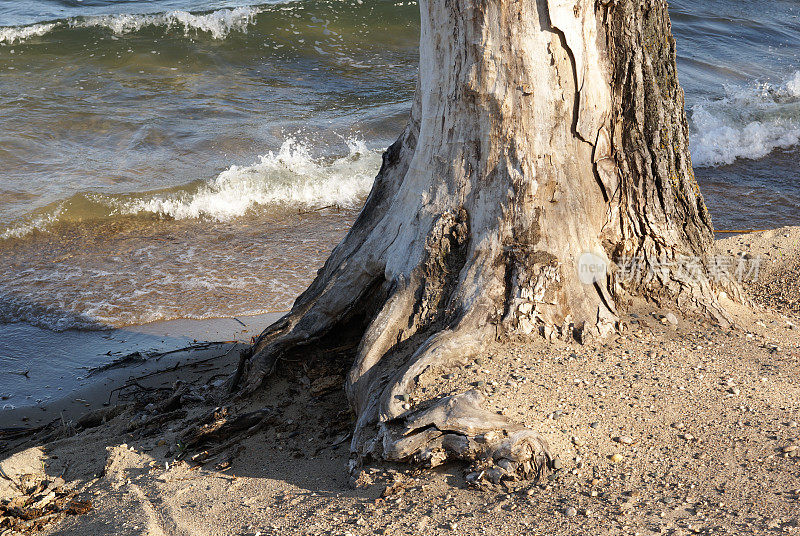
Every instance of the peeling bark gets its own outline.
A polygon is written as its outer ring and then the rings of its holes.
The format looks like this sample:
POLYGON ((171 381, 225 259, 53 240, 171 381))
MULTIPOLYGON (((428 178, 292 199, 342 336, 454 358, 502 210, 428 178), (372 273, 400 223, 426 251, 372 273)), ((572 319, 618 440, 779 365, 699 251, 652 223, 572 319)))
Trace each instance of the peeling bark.
POLYGON ((421 0, 420 76, 410 119, 401 137, 385 152, 382 169, 358 219, 288 315, 262 333, 251 353, 244 355, 230 387, 250 392, 258 388, 284 357, 302 355, 303 348, 351 344, 355 350, 345 389, 358 418, 351 445, 355 467, 364 457, 415 461, 433 466, 450 459, 491 460, 497 478, 537 477, 553 465, 547 442, 533 432, 480 408, 481 396, 473 391, 431 400, 412 395, 426 369, 462 366, 492 337, 503 334, 572 338, 602 337, 617 329, 619 310, 633 294, 726 320, 704 266, 714 231, 691 169, 682 92, 676 79, 675 52, 665 1, 512 0, 421 0), (651 267, 695 256, 703 268, 695 279, 670 269, 623 280, 613 264, 635 256, 651 267), (578 275, 578 260, 587 252, 610 268, 603 277, 586 285, 578 275))

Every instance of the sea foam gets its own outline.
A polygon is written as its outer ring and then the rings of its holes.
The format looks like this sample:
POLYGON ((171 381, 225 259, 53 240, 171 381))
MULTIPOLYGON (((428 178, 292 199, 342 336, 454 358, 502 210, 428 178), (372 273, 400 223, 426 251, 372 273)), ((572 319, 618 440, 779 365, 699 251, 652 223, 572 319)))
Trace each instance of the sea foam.
POLYGON ((16 27, 0 27, 0 44, 13 44, 22 42, 32 37, 41 36, 46 34, 53 30, 58 25, 55 23, 45 23, 41 24, 36 24, 28 26, 16 27))
POLYGON ((776 149, 791 147, 800 144, 800 70, 787 81, 781 85, 759 84, 751 87, 730 89, 726 97, 718 100, 701 102, 691 107, 689 115, 691 120, 690 138, 694 165, 701 167, 718 166, 731 164, 738 159, 761 159, 776 149))
POLYGON ((71 28, 97 28, 109 30, 118 36, 137 32, 147 27, 160 27, 168 30, 179 29, 186 35, 204 33, 215 39, 223 39, 235 32, 246 33, 249 26, 255 23, 258 15, 264 11, 263 7, 249 6, 216 10, 206 13, 194 13, 178 10, 164 13, 146 14, 121 14, 79 17, 58 21, 21 26, 0 27, 0 44, 10 44, 21 43, 31 38, 43 36, 57 30, 71 28))
POLYGON ((248 27, 255 22, 256 16, 263 10, 255 7, 241 7, 231 9, 223 9, 203 14, 195 14, 185 11, 173 11, 165 13, 146 15, 134 15, 124 14, 88 17, 70 20, 69 26, 80 28, 106 28, 118 35, 134 33, 148 26, 164 27, 168 30, 181 28, 186 36, 195 31, 207 33, 214 39, 223 39, 233 32, 246 32, 248 27))
POLYGON ((147 212, 178 219, 199 218, 203 217, 221 221, 241 216, 256 205, 293 205, 309 207, 333 206, 354 207, 368 193, 380 164, 380 153, 367 149, 363 141, 347 140, 349 155, 331 160, 312 156, 307 144, 289 137, 278 150, 260 157, 258 162, 249 166, 232 166, 193 193, 182 192, 166 195, 156 195, 125 202, 118 205, 119 214, 130 214, 147 212))

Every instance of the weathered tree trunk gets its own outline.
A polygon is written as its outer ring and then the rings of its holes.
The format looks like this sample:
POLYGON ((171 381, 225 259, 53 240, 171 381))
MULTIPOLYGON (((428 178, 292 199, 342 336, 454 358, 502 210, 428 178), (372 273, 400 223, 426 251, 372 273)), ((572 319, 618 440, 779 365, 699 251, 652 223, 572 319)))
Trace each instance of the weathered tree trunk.
POLYGON ((370 456, 391 460, 412 460, 435 465, 449 458, 490 458, 506 476, 532 476, 546 469, 551 459, 546 443, 535 433, 479 407, 481 396, 475 391, 430 401, 417 391, 419 377, 427 368, 460 366, 499 333, 583 339, 604 336, 617 328, 619 310, 633 294, 725 319, 703 266, 713 235, 712 224, 692 173, 683 98, 676 76, 675 50, 665 1, 613 0, 422 0, 419 82, 410 119, 401 137, 387 151, 370 196, 355 225, 287 316, 264 332, 231 383, 250 392, 259 387, 281 359, 310 345, 324 345, 346 337, 359 342, 345 387, 358 419, 351 447, 355 461, 370 456), (589 283, 579 272, 582 257, 609 265, 608 271, 589 283), (645 268, 623 279, 612 264, 635 258, 645 268), (694 275, 676 267, 688 257, 698 259, 702 269, 694 275))

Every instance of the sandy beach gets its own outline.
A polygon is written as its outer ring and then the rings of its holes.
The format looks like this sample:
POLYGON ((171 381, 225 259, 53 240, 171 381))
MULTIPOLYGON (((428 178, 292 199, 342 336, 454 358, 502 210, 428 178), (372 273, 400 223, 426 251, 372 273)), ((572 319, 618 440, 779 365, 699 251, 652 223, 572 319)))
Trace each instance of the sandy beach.
POLYGON ((339 371, 322 367, 283 367, 267 388, 252 400, 227 399, 219 392, 243 345, 208 345, 106 372, 106 380, 81 393, 82 403, 66 400, 4 416, 0 460, 0 534, 118 535, 417 534, 769 534, 800 532, 800 381, 800 322, 797 299, 800 228, 787 228, 717 241, 718 253, 758 255, 762 260, 758 282, 746 286, 755 303, 754 309, 726 302, 739 327, 730 330, 639 302, 627 313, 624 332, 604 342, 583 345, 537 340, 494 344, 462 370, 433 370, 443 391, 482 390, 486 405, 541 432, 559 455, 561 469, 541 482, 467 483, 464 465, 448 465, 432 470, 389 464, 367 466, 353 478, 347 472, 352 415, 347 407, 339 371), (224 413, 238 414, 258 411, 252 427, 240 437, 202 436, 196 427, 224 413), (32 435, 22 428, 45 426, 32 435))
POLYGON ((735 535, 800 534, 800 2, 796 0, 470 2, 325 0, 0 0, 0 536, 154 536, 735 535))
POLYGON ((93 391, 104 385, 117 385, 126 372, 114 364, 127 363, 132 373, 138 373, 140 365, 164 367, 166 362, 181 361, 185 349, 191 349, 188 355, 208 348, 210 343, 247 343, 267 326, 282 316, 278 312, 251 316, 197 320, 171 320, 104 330, 83 330, 53 331, 22 323, 0 324, 0 353, 4 360, 3 367, 10 372, 0 375, 0 404, 6 421, 14 425, 18 424, 12 414, 38 415, 33 422, 42 425, 45 407, 56 401, 87 399, 87 391, 93 391))

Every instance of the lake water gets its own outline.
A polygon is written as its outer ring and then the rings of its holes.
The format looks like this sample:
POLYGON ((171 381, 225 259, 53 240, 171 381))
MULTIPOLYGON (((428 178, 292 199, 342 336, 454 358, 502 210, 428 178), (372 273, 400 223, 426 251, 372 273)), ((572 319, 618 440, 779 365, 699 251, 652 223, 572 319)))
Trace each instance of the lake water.
MULTIPOLYGON (((415 84, 419 17, 416 2, 308 0, 266 3, 171 0, 0 0, 0 326, 32 327, 52 333, 117 328, 170 319, 201 319, 283 311, 306 285, 353 220, 379 167, 381 151, 397 137, 406 120, 415 84)), ((718 229, 768 228, 800 222, 800 5, 795 1, 678 0, 671 4, 681 80, 686 92, 695 169, 718 229)), ((29 354, 6 343, 0 369, 19 368, 29 354)))

